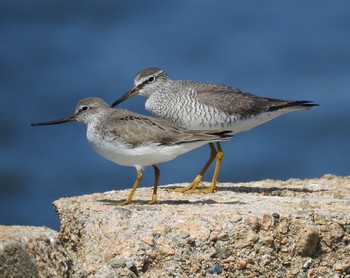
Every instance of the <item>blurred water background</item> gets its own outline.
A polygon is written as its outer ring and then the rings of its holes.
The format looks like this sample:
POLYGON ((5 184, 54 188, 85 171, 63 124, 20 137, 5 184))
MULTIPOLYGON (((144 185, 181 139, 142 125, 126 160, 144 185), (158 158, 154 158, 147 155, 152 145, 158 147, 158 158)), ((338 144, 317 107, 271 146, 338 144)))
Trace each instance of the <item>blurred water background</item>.
MULTIPOLYGON (((350 1, 227 1, 190 0, 168 1, 89 1, 36 0, 32 1, 1 0, 0 7, 0 224, 13 225, 43 225, 59 229, 59 224, 51 203, 58 198, 131 187, 135 178, 135 169, 116 165, 102 158, 90 148, 85 136, 86 127, 76 123, 46 127, 31 127, 29 123, 51 120, 71 115, 79 99, 91 96, 100 97, 111 103, 132 87, 135 74, 144 68, 155 66, 165 69, 172 78, 215 82, 232 85, 258 95, 287 99, 312 100, 322 105, 314 109, 286 115, 238 136, 229 142, 223 143, 225 155, 219 180, 223 182, 243 182, 264 179, 314 178, 326 174, 349 175, 350 155, 350 108, 350 1)), ((192 181, 209 155, 209 148, 204 146, 173 161, 161 164, 161 184, 192 181)), ((120 107, 146 114, 143 97, 135 97, 123 103, 120 107)), ((153 182, 153 170, 147 168, 141 186, 151 186, 153 182)), ((205 179, 211 180, 212 167, 205 179)))

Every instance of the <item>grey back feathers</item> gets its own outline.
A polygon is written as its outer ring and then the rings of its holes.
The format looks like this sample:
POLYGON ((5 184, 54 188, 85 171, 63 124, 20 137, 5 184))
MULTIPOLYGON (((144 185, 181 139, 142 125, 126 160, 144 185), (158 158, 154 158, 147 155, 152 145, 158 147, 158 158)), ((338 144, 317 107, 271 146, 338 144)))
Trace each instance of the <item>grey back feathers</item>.
POLYGON ((190 131, 175 124, 163 119, 146 116, 129 111, 120 109, 113 109, 106 103, 100 99, 96 98, 88 98, 80 101, 77 106, 76 113, 78 113, 80 118, 85 119, 84 122, 93 125, 98 134, 102 134, 106 138, 115 138, 120 141, 133 147, 137 147, 151 142, 163 145, 171 145, 196 142, 196 141, 213 142, 233 136, 227 131, 190 131), (94 114, 93 120, 86 120, 90 116, 84 116, 85 113, 94 114), (81 107, 89 107, 82 112, 81 107), (97 112, 100 115, 96 116, 97 112))

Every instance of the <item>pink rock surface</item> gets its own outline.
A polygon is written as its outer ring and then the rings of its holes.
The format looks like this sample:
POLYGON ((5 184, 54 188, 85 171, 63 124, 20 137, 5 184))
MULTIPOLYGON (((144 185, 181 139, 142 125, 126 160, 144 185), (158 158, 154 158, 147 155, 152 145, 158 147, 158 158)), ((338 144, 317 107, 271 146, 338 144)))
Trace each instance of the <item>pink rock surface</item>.
POLYGON ((140 188, 135 195, 135 202, 127 207, 116 205, 127 197, 129 190, 116 191, 62 199, 54 203, 62 225, 59 238, 69 252, 70 259, 74 262, 74 274, 80 276, 150 277, 204 277, 216 273, 224 277, 250 277, 265 276, 281 277, 299 275, 307 275, 311 277, 350 274, 350 178, 327 175, 319 179, 277 181, 269 180, 248 183, 220 184, 218 193, 193 195, 170 192, 169 189, 186 184, 179 184, 162 187, 159 191, 160 205, 145 205, 151 196, 152 188, 140 188))
POLYGON ((135 202, 127 206, 117 205, 126 198, 131 190, 114 191, 61 199, 53 202, 62 226, 59 233, 46 228, 36 227, 0 226, 0 278, 5 273, 19 274, 24 268, 36 277, 211 277, 217 273, 222 277, 348 277, 350 273, 350 177, 339 177, 328 175, 321 178, 300 180, 294 179, 284 181, 268 180, 246 183, 227 183, 219 184, 219 191, 213 194, 205 194, 194 195, 170 192, 169 189, 186 184, 178 184, 161 187, 159 191, 160 205, 145 205, 152 195, 152 188, 141 188, 136 191, 135 202))

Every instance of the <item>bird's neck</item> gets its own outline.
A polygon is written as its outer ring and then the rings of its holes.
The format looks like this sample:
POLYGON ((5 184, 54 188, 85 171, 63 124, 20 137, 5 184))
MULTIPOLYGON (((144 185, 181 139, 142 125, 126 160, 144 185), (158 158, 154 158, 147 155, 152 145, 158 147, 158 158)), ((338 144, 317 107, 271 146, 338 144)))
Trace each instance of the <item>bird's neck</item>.
POLYGON ((161 89, 153 91, 153 92, 147 99, 145 105, 146 110, 147 110, 159 116, 161 116, 161 110, 164 110, 164 107, 166 107, 170 104, 169 102, 172 98, 172 96, 176 93, 171 90, 171 88, 166 88, 162 87, 161 89))

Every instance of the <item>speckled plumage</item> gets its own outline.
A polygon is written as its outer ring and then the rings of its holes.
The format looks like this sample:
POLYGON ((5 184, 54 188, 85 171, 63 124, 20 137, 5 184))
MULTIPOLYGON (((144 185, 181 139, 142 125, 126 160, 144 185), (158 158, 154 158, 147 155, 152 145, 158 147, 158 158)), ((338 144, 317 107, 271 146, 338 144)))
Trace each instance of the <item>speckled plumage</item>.
POLYGON ((173 80, 162 70, 158 68, 149 68, 137 74, 134 81, 136 87, 113 104, 117 104, 129 97, 137 93, 147 98, 145 105, 146 109, 158 116, 169 120, 180 125, 190 129, 227 129, 232 130, 235 134, 239 132, 246 131, 254 127, 279 116, 290 112, 309 109, 317 105, 307 101, 292 101, 269 98, 256 96, 247 92, 228 86, 214 83, 183 80, 173 80), (151 77, 152 81, 148 81, 151 77))
POLYGON ((94 150, 107 159, 124 166, 134 166, 141 177, 138 182, 142 179, 142 170, 144 166, 152 165, 158 174, 156 174, 155 191, 158 185, 159 171, 156 164, 174 159, 178 156, 210 142, 215 142, 230 137, 230 132, 222 131, 191 131, 163 119, 145 116, 125 110, 113 109, 106 103, 102 100, 98 98, 87 98, 80 101, 77 106, 74 115, 66 118, 49 122, 37 123, 31 124, 35 126, 57 124, 72 121, 77 121, 87 124, 87 138, 94 150))
MULTIPOLYGON (((134 95, 139 94, 147 98, 145 105, 146 109, 158 116, 169 120, 189 129, 210 130, 231 130, 233 134, 249 130, 261 124, 287 113, 300 110, 306 110, 318 105, 308 101, 293 101, 261 97, 249 93, 229 86, 213 83, 184 80, 172 80, 163 69, 156 68, 148 68, 138 73, 134 80, 134 85, 133 89, 125 94, 111 105, 114 106, 134 95)), ((193 188, 196 188, 201 175, 206 171, 206 165, 198 176, 193 188)), ((212 157, 216 152, 211 144, 211 157, 208 162, 213 160, 212 157)), ((217 189, 213 184, 217 182, 213 179, 211 187, 217 189)), ((220 144, 218 143, 219 152, 221 152, 220 144)))

